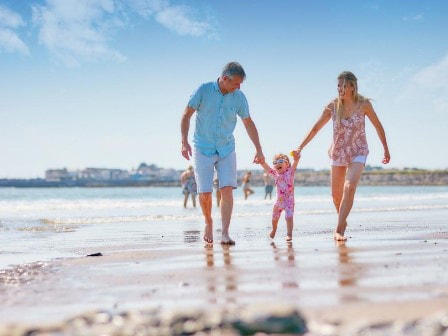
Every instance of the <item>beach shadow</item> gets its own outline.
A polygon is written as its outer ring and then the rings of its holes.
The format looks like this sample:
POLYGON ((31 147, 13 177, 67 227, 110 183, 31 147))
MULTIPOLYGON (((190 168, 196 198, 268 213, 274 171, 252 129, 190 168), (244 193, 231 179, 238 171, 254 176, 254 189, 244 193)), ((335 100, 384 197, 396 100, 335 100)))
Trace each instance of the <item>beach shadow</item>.
POLYGON ((280 269, 282 288, 298 288, 299 286, 296 280, 296 276, 295 275, 297 267, 296 264, 296 257, 292 242, 287 242, 287 246, 286 249, 281 249, 276 246, 275 242, 271 242, 274 260, 278 268, 280 269))
POLYGON ((208 302, 215 304, 222 301, 225 303, 236 303, 237 293, 238 289, 237 285, 236 272, 235 268, 232 263, 231 249, 235 246, 227 245, 221 245, 216 247, 212 244, 206 244, 204 248, 206 267, 206 283, 207 291, 209 295, 208 302), (222 264, 219 257, 222 254, 222 264), (221 253, 215 251, 215 248, 217 251, 221 250, 221 253))
POLYGON ((335 245, 337 249, 339 262, 338 267, 338 271, 339 278, 338 282, 339 286, 342 290, 340 300, 344 302, 358 301, 360 299, 357 294, 358 288, 358 284, 357 283, 359 279, 361 271, 361 266, 354 261, 353 254, 355 250, 351 248, 346 246, 346 242, 340 241, 335 241, 335 245))

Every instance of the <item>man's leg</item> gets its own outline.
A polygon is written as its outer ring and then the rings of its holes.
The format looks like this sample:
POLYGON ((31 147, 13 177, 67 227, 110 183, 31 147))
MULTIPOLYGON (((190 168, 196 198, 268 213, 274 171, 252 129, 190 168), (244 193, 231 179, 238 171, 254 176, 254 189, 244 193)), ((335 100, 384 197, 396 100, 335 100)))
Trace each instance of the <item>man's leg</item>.
POLYGON ((222 244, 236 244, 229 236, 229 229, 233 208, 233 189, 237 188, 236 163, 236 155, 234 150, 230 154, 223 158, 219 158, 216 164, 217 173, 221 192, 221 201, 220 205, 221 207, 222 229, 222 244))
POLYGON ((199 201, 205 221, 204 235, 203 238, 205 242, 209 243, 213 243, 213 221, 211 212, 212 208, 212 195, 211 191, 206 193, 200 193, 199 196, 199 201))
POLYGON ((214 168, 214 163, 216 162, 217 156, 216 155, 211 157, 204 155, 195 148, 193 155, 195 163, 195 177, 197 185, 197 189, 199 194, 199 201, 205 221, 204 240, 207 243, 213 243, 213 230, 212 207, 213 176, 214 168))
POLYGON ((346 178, 344 184, 343 195, 339 209, 338 225, 335 233, 342 237, 334 237, 338 240, 347 240, 344 236, 345 231, 347 224, 346 220, 351 210, 353 204, 355 192, 362 173, 364 169, 364 164, 356 162, 350 164, 347 170, 346 178))
POLYGON ((221 244, 227 244, 232 245, 236 243, 230 238, 229 233, 229 229, 231 217, 233 209, 233 187, 225 187, 221 188, 221 207, 222 229, 222 239, 221 244))

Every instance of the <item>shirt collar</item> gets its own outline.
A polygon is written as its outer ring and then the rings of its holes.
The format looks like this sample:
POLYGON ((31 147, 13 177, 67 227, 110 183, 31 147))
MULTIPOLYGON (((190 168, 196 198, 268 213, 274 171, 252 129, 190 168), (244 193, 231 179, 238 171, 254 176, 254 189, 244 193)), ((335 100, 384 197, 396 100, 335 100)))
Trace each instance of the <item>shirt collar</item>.
POLYGON ((219 87, 219 78, 214 82, 214 86, 215 90, 221 92, 221 91, 219 87))

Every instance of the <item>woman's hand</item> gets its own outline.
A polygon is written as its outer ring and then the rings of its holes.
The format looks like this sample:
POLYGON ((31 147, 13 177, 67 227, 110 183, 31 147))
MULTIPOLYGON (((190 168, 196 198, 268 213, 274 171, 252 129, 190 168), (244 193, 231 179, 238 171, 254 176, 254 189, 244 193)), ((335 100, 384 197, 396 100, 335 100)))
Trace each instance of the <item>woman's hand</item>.
POLYGON ((385 149, 384 153, 384 157, 382 161, 383 164, 388 164, 390 161, 390 154, 388 149, 385 149))

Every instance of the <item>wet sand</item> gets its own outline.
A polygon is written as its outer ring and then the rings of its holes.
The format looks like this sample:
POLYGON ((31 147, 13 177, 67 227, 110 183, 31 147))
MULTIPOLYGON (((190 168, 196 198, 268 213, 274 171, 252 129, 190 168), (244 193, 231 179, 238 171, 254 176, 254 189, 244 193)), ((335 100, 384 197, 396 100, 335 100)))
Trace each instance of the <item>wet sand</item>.
MULTIPOLYGON (((296 237, 292 243, 286 243, 280 229, 278 237, 272 242, 264 234, 268 227, 261 227, 259 231, 247 231, 236 219, 233 223, 238 240, 236 246, 206 246, 202 243, 200 229, 185 229, 180 237, 160 236, 157 243, 150 245, 100 245, 96 248, 80 247, 77 251, 79 257, 16 266, 0 272, 0 290, 2 301, 0 312, 0 335, 15 331, 20 334, 26 329, 56 327, 70 335, 80 333, 69 328, 69 320, 86 313, 102 311, 114 316, 133 311, 157 310, 158 316, 164 312, 200 310, 205 312, 244 311, 246 306, 251 311, 274 309, 278 307, 297 309, 305 319, 310 331, 307 335, 337 335, 362 334, 354 331, 384 323, 410 322, 433 317, 448 310, 448 234, 441 232, 385 237, 376 240, 367 234, 358 234, 344 244, 336 244, 332 239, 330 230, 323 235, 296 237), (94 252, 101 252, 103 256, 85 257, 94 252)), ((217 231, 214 239, 219 240, 217 231)))

